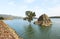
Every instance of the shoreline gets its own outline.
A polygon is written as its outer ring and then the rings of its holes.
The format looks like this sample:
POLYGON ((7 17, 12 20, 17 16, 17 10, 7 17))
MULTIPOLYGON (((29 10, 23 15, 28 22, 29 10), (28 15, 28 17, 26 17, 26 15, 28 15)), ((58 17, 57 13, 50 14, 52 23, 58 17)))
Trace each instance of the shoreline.
MULTIPOLYGON (((1 26, 7 29, 4 29, 8 31, 6 32, 11 31, 9 33, 13 34, 13 37, 16 39, 23 39, 23 38, 19 36, 13 28, 9 27, 8 23, 7 25, 3 20, 0 20, 0 25, 3 25, 1 26)), ((7 32, 7 34, 8 34, 8 33, 7 32)))

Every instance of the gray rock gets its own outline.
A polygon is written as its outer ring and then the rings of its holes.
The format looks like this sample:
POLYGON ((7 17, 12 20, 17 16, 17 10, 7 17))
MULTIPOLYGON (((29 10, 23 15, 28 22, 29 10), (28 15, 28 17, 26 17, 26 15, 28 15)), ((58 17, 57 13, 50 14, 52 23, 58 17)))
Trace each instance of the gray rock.
POLYGON ((52 22, 49 17, 45 14, 41 15, 35 23, 36 24, 43 26, 49 26, 53 23, 52 22))

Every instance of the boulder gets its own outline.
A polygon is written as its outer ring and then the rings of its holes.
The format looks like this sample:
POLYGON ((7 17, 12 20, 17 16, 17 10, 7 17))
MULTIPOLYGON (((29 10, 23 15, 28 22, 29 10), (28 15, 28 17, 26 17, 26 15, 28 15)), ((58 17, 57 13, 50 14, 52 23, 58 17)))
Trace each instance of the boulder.
POLYGON ((36 24, 43 26, 50 26, 52 23, 51 19, 45 14, 44 14, 42 15, 41 15, 35 23, 36 24))

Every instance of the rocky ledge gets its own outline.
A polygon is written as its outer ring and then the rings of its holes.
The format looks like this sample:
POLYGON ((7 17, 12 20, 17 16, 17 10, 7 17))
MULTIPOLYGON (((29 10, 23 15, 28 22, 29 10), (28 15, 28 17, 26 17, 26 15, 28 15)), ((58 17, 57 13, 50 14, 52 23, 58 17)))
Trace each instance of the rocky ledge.
POLYGON ((44 14, 40 16, 36 22, 33 23, 43 26, 50 26, 52 23, 51 19, 45 14, 44 14))
POLYGON ((16 32, 11 28, 2 21, 0 21, 0 39, 22 39, 22 38, 18 36, 16 32))

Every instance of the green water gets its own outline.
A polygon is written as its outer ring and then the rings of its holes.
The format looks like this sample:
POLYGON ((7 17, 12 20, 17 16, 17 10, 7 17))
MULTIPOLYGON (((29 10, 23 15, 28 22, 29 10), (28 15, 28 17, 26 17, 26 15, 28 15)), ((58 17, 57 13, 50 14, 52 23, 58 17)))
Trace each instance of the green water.
POLYGON ((25 39, 60 39, 60 19, 59 19, 53 18, 55 19, 51 19, 53 23, 50 27, 43 27, 33 24, 33 23, 35 20, 31 22, 31 23, 30 25, 28 21, 25 21, 21 19, 9 20, 5 20, 6 25, 7 24, 14 29, 15 29, 18 34, 19 35, 25 39))

